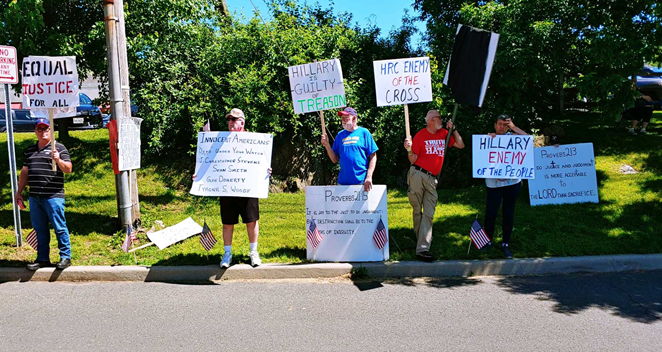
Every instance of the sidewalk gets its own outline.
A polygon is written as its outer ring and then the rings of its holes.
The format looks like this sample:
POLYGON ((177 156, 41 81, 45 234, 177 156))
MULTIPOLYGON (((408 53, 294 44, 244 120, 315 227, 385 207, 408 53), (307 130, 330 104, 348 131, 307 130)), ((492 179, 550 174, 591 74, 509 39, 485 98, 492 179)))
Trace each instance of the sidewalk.
POLYGON ((626 255, 500 260, 442 261, 432 263, 414 262, 283 264, 265 264, 257 268, 253 268, 246 264, 235 265, 226 270, 221 269, 218 265, 200 266, 73 266, 61 271, 53 268, 46 268, 33 272, 23 268, 0 268, 0 282, 19 281, 81 282, 90 281, 132 281, 155 282, 183 282, 206 283, 224 280, 314 278, 329 278, 350 274, 354 269, 365 268, 365 274, 372 278, 405 277, 434 277, 508 275, 532 275, 586 272, 613 272, 643 270, 662 270, 662 254, 650 254, 648 255, 626 255))

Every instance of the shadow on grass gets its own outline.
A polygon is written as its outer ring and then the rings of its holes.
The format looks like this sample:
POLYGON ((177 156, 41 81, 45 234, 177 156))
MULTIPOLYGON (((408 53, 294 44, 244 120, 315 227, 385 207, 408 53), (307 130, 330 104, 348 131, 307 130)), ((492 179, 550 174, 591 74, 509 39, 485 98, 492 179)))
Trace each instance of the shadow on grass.
MULTIPOLYGON (((115 231, 115 226, 116 218, 111 216, 77 212, 65 211, 65 215, 69 232, 74 235, 79 236, 86 236, 92 233, 98 233, 108 235, 113 235, 115 231)), ((13 210, 0 210, 0 227, 7 228, 14 228, 13 210)), ((21 225, 23 229, 33 229, 28 211, 21 211, 21 225)), ((28 233, 23 231, 24 238, 28 233)))
POLYGON ((574 315, 591 308, 596 308, 610 312, 617 316, 641 323, 652 324, 662 320, 662 271, 647 272, 596 274, 558 275, 531 277, 507 277, 499 280, 498 285, 512 294, 523 294, 536 296, 538 300, 555 302, 552 311, 567 315, 574 315))

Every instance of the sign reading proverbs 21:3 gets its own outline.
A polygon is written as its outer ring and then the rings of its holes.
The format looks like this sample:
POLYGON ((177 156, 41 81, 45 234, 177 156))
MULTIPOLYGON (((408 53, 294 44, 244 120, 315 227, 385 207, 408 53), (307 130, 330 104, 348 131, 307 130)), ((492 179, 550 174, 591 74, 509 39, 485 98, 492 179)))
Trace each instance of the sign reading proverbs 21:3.
POLYGON ((273 138, 272 134, 242 132, 199 132, 196 156, 196 178, 189 193, 200 196, 223 196, 261 198, 267 198, 269 189, 269 169, 271 165, 273 138))
POLYGON ((296 114, 300 114, 318 111, 341 108, 346 106, 346 101, 342 71, 339 59, 333 59, 288 67, 289 78, 294 110, 296 114))

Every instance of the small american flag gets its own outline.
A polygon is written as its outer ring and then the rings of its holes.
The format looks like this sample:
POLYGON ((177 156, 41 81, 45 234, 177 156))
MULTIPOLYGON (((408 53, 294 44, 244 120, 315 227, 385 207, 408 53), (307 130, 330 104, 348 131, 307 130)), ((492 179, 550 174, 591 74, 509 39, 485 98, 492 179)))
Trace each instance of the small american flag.
POLYGON ((37 250, 38 241, 37 238, 37 234, 35 230, 34 229, 27 235, 26 240, 27 244, 35 250, 37 250))
POLYGON ((203 127, 203 132, 209 132, 210 130, 210 124, 208 119, 207 122, 203 127))
POLYGON ((316 224, 315 223, 314 219, 312 219, 311 222, 310 226, 307 232, 307 238, 310 243, 313 247, 313 249, 316 249, 323 240, 323 238, 319 232, 316 224))
POLYGON ((471 239, 477 248, 480 249, 489 243, 490 243, 490 239, 487 236, 477 219, 475 219, 473 223, 471 228, 470 235, 471 239))
POLYGON ((385 248, 384 247, 388 241, 386 230, 383 223, 381 217, 378 224, 373 237, 373 239, 379 249, 385 248))
POLYGON ((208 226, 205 221, 203 225, 203 229, 201 234, 200 237, 200 242, 204 249, 208 252, 214 247, 217 242, 211 230, 208 226))
POLYGON ((133 242, 137 239, 134 231, 131 225, 127 228, 126 236, 121 248, 126 252, 128 252, 133 242))

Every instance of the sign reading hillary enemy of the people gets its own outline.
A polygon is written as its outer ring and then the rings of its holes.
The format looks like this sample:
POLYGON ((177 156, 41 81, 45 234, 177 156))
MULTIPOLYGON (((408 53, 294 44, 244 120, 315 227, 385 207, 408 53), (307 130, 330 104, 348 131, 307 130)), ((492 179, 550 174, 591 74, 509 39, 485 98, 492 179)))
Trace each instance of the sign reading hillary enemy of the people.
POLYGON ((429 57, 419 57, 401 59, 374 61, 373 64, 375 79, 377 106, 385 106, 409 104, 432 101, 432 94, 430 64, 429 57))
POLYGON ((44 112, 48 109, 56 109, 55 117, 75 116, 76 108, 79 104, 79 88, 78 75, 75 56, 50 57, 46 56, 30 56, 24 58, 21 66, 22 82, 22 90, 25 105, 31 109, 44 112))
POLYGON ((581 144, 562 145, 557 147, 551 146, 534 149, 536 172, 536 179, 529 181, 530 205, 579 203, 590 202, 599 203, 593 143, 583 143, 581 144))
POLYGON ((535 179, 533 144, 533 138, 529 135, 499 135, 492 137, 489 135, 472 135, 472 168, 473 178, 523 179, 535 179))
POLYGON ((387 189, 385 185, 374 185, 371 191, 365 192, 362 185, 350 186, 306 186, 306 228, 303 230, 307 232, 313 219, 323 240, 315 249, 307 239, 307 259, 318 261, 339 261, 343 262, 362 261, 380 261, 389 259, 389 243, 387 242, 383 250, 378 248, 373 238, 377 226, 381 218, 386 230, 386 238, 388 238, 387 189))
POLYGON ((272 134, 241 132, 199 132, 196 155, 196 178, 189 193, 200 196, 224 196, 262 198, 268 198, 270 176, 268 170, 271 165, 273 138, 272 134))
POLYGON ((341 108, 346 106, 346 100, 342 70, 339 59, 333 59, 288 67, 289 80, 295 114, 300 114, 318 111, 341 108))

